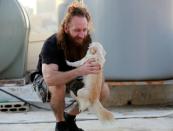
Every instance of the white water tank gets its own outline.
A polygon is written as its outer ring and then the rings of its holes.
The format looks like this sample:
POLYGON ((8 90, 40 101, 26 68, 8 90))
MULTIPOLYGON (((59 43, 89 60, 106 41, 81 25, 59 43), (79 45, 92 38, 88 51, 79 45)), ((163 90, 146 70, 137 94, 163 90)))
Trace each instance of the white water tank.
POLYGON ((10 79, 21 78, 25 76, 26 70, 27 52, 29 33, 29 21, 27 16, 17 0, 0 0, 0 62, 0 79, 10 79))
POLYGON ((102 43, 107 52, 105 68, 105 73, 106 79, 113 80, 148 80, 171 79, 173 76, 173 0, 93 0, 83 0, 88 6, 90 10, 93 17, 95 33, 94 37, 94 41, 98 41, 102 43))

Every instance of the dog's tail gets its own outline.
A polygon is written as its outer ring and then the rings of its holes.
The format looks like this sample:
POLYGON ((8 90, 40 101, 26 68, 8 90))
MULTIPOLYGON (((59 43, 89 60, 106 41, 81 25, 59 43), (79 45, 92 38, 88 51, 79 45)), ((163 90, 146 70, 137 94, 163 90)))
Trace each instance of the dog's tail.
POLYGON ((98 101, 93 104, 93 108, 96 113, 96 114, 101 122, 106 123, 113 123, 114 121, 114 117, 112 113, 105 108, 104 108, 100 102, 101 101, 98 101))

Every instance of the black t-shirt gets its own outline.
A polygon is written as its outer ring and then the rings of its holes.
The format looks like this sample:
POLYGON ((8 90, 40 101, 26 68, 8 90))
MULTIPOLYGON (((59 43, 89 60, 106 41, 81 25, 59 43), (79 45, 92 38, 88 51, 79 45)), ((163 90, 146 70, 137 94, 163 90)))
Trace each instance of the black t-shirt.
POLYGON ((55 33, 54 35, 50 36, 45 42, 43 46, 40 54, 39 55, 39 60, 37 66, 37 73, 41 74, 42 76, 42 65, 43 63, 48 64, 57 64, 59 68, 59 71, 67 71, 73 69, 74 69, 74 68, 67 65, 65 60, 66 60, 65 58, 64 51, 63 49, 57 46, 57 38, 55 33))

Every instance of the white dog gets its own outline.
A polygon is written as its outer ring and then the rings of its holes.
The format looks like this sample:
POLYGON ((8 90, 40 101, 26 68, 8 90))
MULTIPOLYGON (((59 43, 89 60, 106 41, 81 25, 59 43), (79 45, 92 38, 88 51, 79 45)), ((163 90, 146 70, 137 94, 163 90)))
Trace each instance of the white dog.
POLYGON ((89 59, 93 58, 101 65, 101 69, 99 73, 97 74, 91 74, 84 76, 83 80, 84 84, 84 88, 78 90, 77 95, 76 97, 73 93, 74 92, 71 92, 72 96, 76 99, 79 105, 79 110, 82 111, 86 110, 87 109, 93 109, 98 117, 102 122, 112 122, 114 118, 112 113, 103 107, 99 100, 100 96, 101 89, 103 82, 103 68, 105 61, 105 57, 106 53, 103 47, 100 43, 96 42, 94 42, 90 44, 89 48, 85 57, 79 61, 73 62, 66 61, 68 65, 75 67, 77 67, 83 64, 89 59))

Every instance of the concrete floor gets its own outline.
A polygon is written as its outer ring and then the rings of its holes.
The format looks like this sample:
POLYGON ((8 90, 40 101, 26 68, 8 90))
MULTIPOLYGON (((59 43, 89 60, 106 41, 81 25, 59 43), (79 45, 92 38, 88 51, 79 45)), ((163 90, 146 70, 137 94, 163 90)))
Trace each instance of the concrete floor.
MULTIPOLYGON (((113 113, 116 120, 112 125, 104 125, 98 121, 94 113, 84 112, 77 117, 77 122, 78 126, 82 128, 86 131, 173 131, 173 107, 134 107, 130 106, 132 107, 118 107, 110 108, 110 109, 113 113)), ((50 131, 54 131, 55 123, 55 119, 53 114, 51 111, 47 111, 39 110, 32 109, 32 110, 28 112, 8 113, 0 113, 0 131, 50 131)))

